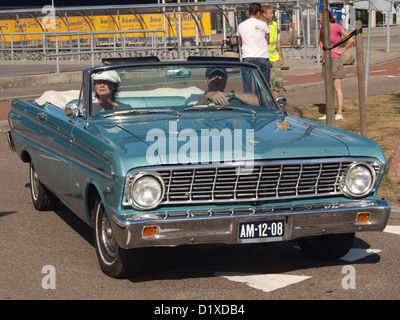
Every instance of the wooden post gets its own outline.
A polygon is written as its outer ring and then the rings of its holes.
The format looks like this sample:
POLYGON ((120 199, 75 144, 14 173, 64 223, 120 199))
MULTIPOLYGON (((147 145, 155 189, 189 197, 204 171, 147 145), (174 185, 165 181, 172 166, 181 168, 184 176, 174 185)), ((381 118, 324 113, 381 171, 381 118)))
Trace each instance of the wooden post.
MULTIPOLYGON (((360 125, 361 135, 367 136, 367 103, 365 87, 365 70, 363 48, 363 37, 361 32, 356 35, 356 52, 357 62, 358 84, 359 101, 360 119, 360 125)), ((361 21, 356 21, 356 29, 362 28, 362 24, 361 21)))
MULTIPOLYGON (((335 112, 334 105, 335 99, 333 87, 332 68, 332 58, 330 49, 324 49, 324 58, 325 78, 325 86, 326 108, 326 124, 333 126, 335 125, 335 112)), ((326 48, 331 45, 330 40, 329 10, 327 0, 322 0, 322 15, 323 37, 323 46, 326 48)))

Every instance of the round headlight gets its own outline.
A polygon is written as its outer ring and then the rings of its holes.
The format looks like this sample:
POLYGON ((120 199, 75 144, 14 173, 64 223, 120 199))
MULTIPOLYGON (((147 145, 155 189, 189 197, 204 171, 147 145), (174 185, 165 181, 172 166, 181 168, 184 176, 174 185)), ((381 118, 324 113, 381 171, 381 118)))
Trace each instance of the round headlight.
POLYGON ((349 196, 354 197, 360 197, 365 195, 369 193, 374 185, 375 181, 375 174, 373 168, 369 165, 365 163, 361 163, 359 164, 355 164, 350 167, 347 171, 346 175, 345 175, 342 187, 344 192, 349 196))
POLYGON ((157 206, 163 198, 164 190, 162 179, 158 177, 150 175, 144 175, 137 178, 132 184, 130 190, 130 195, 132 202, 134 206, 140 209, 151 209, 157 206))

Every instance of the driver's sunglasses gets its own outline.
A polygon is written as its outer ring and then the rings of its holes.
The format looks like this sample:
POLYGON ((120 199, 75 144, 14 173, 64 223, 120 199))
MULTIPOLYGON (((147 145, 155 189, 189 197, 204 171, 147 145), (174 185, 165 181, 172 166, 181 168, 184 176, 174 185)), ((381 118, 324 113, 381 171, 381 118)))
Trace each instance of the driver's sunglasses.
POLYGON ((217 77, 221 79, 222 79, 226 77, 224 73, 219 71, 217 71, 212 73, 206 78, 211 79, 215 78, 217 77))

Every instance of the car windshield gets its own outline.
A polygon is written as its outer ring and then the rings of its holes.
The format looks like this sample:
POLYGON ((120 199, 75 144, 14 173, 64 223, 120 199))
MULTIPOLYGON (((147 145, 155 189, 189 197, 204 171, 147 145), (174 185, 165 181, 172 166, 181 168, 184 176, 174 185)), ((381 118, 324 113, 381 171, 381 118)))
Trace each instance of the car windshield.
POLYGON ((258 69, 249 64, 235 63, 202 64, 196 63, 160 63, 151 65, 138 64, 126 66, 110 66, 97 69, 91 74, 91 86, 92 98, 90 102, 90 116, 94 119, 100 119, 118 116, 131 116, 155 113, 178 114, 193 112, 238 112, 249 113, 278 111, 278 107, 260 75, 258 69))

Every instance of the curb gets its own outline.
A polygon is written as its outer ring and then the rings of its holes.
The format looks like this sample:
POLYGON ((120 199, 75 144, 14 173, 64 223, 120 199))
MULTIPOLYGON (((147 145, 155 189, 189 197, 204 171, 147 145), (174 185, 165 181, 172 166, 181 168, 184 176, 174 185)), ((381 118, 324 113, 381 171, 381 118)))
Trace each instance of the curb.
MULTIPOLYGON (((47 73, 27 75, 23 76, 0 78, 0 90, 8 89, 25 88, 30 88, 39 87, 44 85, 55 84, 64 84, 80 82, 82 81, 82 70, 78 71, 66 71, 59 73, 47 73)), ((370 63, 370 66, 379 64, 391 61, 400 59, 400 54, 396 54, 388 59, 383 60, 378 59, 372 63, 370 63)), ((311 68, 307 67, 303 68, 312 72, 317 72, 321 71, 321 66, 313 66, 311 68)), ((346 68, 352 68, 356 67, 356 63, 352 65, 346 66, 346 68)), ((297 59, 287 59, 292 60, 298 63, 297 59)), ((289 69, 291 66, 292 63, 288 63, 289 69)), ((302 84, 303 87, 307 86, 307 84, 302 84)), ((317 83, 312 83, 309 85, 314 85, 317 83)))
POLYGON ((400 206, 392 206, 391 209, 390 218, 393 218, 400 219, 400 206))
POLYGON ((7 131, 9 130, 8 120, 0 120, 0 132, 7 131))
POLYGON ((77 82, 82 82, 82 71, 71 71, 73 72, 53 73, 47 73, 14 77, 0 78, 0 90, 2 89, 29 88, 45 86, 51 84, 65 84, 77 82))

